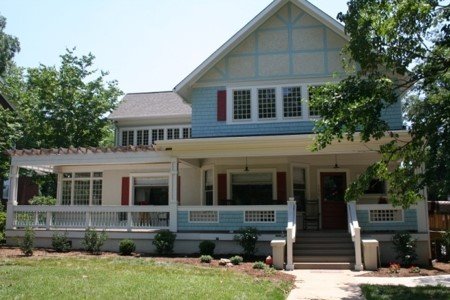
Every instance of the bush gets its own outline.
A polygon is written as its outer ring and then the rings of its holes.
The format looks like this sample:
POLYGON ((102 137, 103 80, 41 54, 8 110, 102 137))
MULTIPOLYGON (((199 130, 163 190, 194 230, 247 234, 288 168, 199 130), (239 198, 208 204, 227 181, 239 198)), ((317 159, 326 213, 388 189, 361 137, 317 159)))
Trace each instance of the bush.
POLYGON ((34 239, 35 235, 34 231, 31 227, 27 227, 25 233, 24 237, 22 241, 19 245, 20 248, 23 254, 27 256, 31 256, 33 255, 34 245, 34 239))
POLYGON ((397 255, 396 258, 401 260, 403 266, 409 266, 417 259, 416 248, 416 240, 413 239, 409 233, 405 232, 399 232, 394 235, 393 239, 394 249, 397 255))
POLYGON ((251 227, 247 227, 247 228, 240 229, 239 234, 238 234, 234 236, 234 240, 238 242, 241 247, 243 248, 243 252, 245 256, 250 257, 254 255, 256 251, 256 245, 258 238, 260 234, 256 228, 251 227))
POLYGON ((105 231, 98 233, 95 229, 91 228, 87 228, 85 232, 85 234, 84 239, 82 243, 85 248, 86 251, 92 254, 100 254, 101 252, 101 248, 106 240, 107 239, 107 235, 105 231))
POLYGON ((0 243, 1 243, 5 240, 5 236, 6 220, 6 213, 2 211, 0 211, 0 243))
POLYGON ((203 255, 200 257, 200 261, 203 263, 210 263, 212 260, 213 259, 212 256, 208 255, 203 255))
POLYGON ((164 230, 157 233, 152 243, 156 248, 156 252, 161 255, 165 255, 170 254, 173 252, 174 243, 176 236, 177 235, 167 230, 164 230))
POLYGON ((240 256, 234 256, 230 258, 230 262, 234 265, 238 265, 242 263, 243 262, 243 258, 240 256))
POLYGON ((210 255, 212 256, 214 254, 215 244, 214 242, 206 240, 199 242, 199 246, 200 254, 203 255, 210 255))
POLYGON ((134 242, 132 240, 128 239, 123 239, 125 240, 121 240, 119 246, 119 253, 122 255, 129 255, 136 250, 136 246, 134 242))
POLYGON ((56 205, 56 199, 52 197, 46 196, 35 196, 29 201, 30 205, 56 205))
POLYGON ((259 269, 264 270, 266 267, 265 263, 261 261, 256 261, 253 265, 253 269, 259 269))
POLYGON ((60 252, 66 252, 70 250, 71 248, 71 244, 69 240, 68 239, 66 231, 64 234, 56 233, 52 236, 52 246, 55 251, 60 252))

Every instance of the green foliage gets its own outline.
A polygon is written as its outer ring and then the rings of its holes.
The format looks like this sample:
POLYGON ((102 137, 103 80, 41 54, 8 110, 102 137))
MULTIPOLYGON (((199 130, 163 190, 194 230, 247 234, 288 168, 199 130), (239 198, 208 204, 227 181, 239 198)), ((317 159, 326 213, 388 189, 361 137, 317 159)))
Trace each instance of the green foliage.
POLYGON ((241 247, 243 248, 243 252, 245 256, 249 257, 254 255, 256 251, 256 245, 258 238, 259 234, 260 235, 259 231, 255 228, 251 227, 245 227, 247 228, 242 228, 240 229, 238 234, 234 236, 234 240, 238 242, 241 247))
POLYGON ((23 69, 19 68, 10 68, 5 79, 6 83, 4 93, 17 104, 17 111, 23 123, 23 138, 17 142, 17 148, 28 148, 77 147, 98 146, 105 137, 109 135, 111 126, 106 116, 115 108, 118 98, 122 93, 119 89, 116 81, 106 81, 107 72, 97 71, 94 65, 94 55, 90 54, 79 57, 75 54, 75 50, 67 50, 61 57, 61 62, 59 66, 49 66, 41 65, 36 68, 23 69))
POLYGON ((0 211, 0 243, 3 243, 5 239, 5 235, 6 221, 7 215, 6 217, 6 212, 2 211, 0 211))
POLYGON ((408 207, 422 198, 420 192, 424 186, 428 186, 432 196, 436 198, 446 198, 450 191, 450 120, 450 49, 450 5, 444 1, 410 0, 371 1, 365 0, 350 0, 348 4, 348 11, 337 18, 345 24, 345 31, 351 37, 348 45, 344 50, 346 64, 351 72, 339 83, 326 85, 315 91, 311 103, 318 111, 322 118, 316 122, 315 130, 318 134, 313 150, 323 149, 334 140, 360 140, 365 142, 387 138, 380 150, 380 160, 368 168, 366 174, 361 175, 358 181, 350 186, 346 196, 346 200, 358 200, 369 180, 377 178, 387 181, 390 202, 397 206, 408 207), (390 131, 387 122, 381 118, 382 110, 397 104, 399 95, 403 96, 404 110, 409 136, 404 137, 390 131), (417 172, 420 168, 423 172, 417 172))
POLYGON ((52 246, 55 251, 60 252, 66 252, 70 250, 71 248, 71 243, 68 238, 67 236, 67 232, 63 233, 65 234, 57 233, 53 234, 52 239, 52 246))
POLYGON ((9 35, 4 32, 6 25, 6 18, 0 15, 0 76, 2 76, 6 68, 11 64, 14 57, 16 53, 20 52, 20 44, 17 38, 13 36, 9 35))
POLYGON ((230 258, 230 262, 234 265, 239 265, 243 262, 243 258, 240 256, 234 256, 230 258))
POLYGON ((409 287, 401 285, 373 285, 363 284, 361 288, 363 299, 371 300, 380 299, 412 300, 416 300, 429 299, 438 300, 450 299, 450 289, 442 285, 432 286, 431 285, 423 286, 409 287))
POLYGON ((54 198, 49 196, 35 196, 29 201, 30 205, 56 205, 56 201, 58 201, 54 198))
POLYGON ((401 260, 403 266, 410 266, 417 259, 416 246, 416 240, 412 238, 410 234, 406 232, 399 232, 394 235, 393 239, 394 249, 396 253, 396 258, 401 260))
POLYGON ((121 240, 119 246, 119 253, 122 255, 130 255, 136 250, 136 246, 134 242, 132 240, 128 239, 123 239, 125 240, 121 240))
POLYGON ((199 246, 200 254, 203 255, 212 255, 214 254, 215 244, 213 241, 206 240, 199 242, 199 246))
POLYGON ((208 255, 201 255, 200 257, 200 261, 203 263, 210 263, 212 260, 213 259, 212 256, 208 255))
POLYGON ((106 240, 107 240, 107 235, 104 229, 101 233, 97 232, 94 228, 87 228, 85 232, 84 239, 82 243, 85 248, 86 251, 92 254, 100 254, 101 252, 101 248, 106 240))
POLYGON ((23 254, 27 256, 31 256, 33 255, 34 245, 34 241, 35 235, 34 231, 31 227, 27 227, 25 231, 24 237, 22 241, 20 242, 19 246, 23 254))
MULTIPOLYGON (((0 180, 5 179, 9 169, 10 156, 6 155, 5 151, 13 148, 16 142, 22 135, 21 129, 22 127, 18 120, 16 112, 13 112, 0 106, 0 180)), ((0 61, 1 59, 1 50, 0 52, 0 61)), ((0 24, 1 22, 1 15, 0 17, 0 24)))
POLYGON ((156 252, 161 255, 167 255, 173 253, 173 249, 175 240, 177 235, 167 230, 164 230, 157 233, 152 243, 156 248, 156 252))
POLYGON ((260 261, 256 261, 253 265, 253 269, 259 269, 263 270, 266 269, 266 266, 264 262, 260 261))

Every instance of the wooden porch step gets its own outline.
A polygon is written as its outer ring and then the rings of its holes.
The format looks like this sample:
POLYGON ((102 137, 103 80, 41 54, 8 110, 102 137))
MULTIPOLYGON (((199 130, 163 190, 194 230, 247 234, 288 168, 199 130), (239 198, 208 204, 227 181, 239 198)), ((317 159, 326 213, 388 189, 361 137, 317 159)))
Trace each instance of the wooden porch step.
POLYGON ((311 255, 316 256, 332 256, 332 255, 336 256, 340 256, 344 255, 349 256, 354 256, 354 249, 350 248, 351 249, 344 249, 334 248, 332 249, 306 249, 308 250, 300 249, 295 249, 293 250, 294 256, 307 256, 311 255))
POLYGON ((320 242, 314 241, 310 243, 300 242, 302 243, 295 243, 294 245, 294 249, 297 250, 305 250, 326 249, 354 249, 354 243, 347 241, 329 243, 331 242, 320 242))
POLYGON ((353 263, 355 259, 354 255, 338 255, 334 254, 332 255, 294 255, 293 259, 294 263, 311 262, 319 262, 323 263, 336 262, 351 262, 353 263))
POLYGON ((337 270, 346 270, 353 269, 354 265, 354 263, 346 262, 297 262, 295 263, 294 264, 294 268, 297 269, 318 269, 337 270))

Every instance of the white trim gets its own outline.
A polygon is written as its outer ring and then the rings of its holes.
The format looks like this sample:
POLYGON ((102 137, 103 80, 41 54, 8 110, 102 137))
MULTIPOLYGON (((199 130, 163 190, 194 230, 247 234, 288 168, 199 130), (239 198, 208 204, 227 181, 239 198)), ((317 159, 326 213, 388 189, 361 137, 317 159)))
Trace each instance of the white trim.
POLYGON ((63 185, 64 182, 71 182, 71 196, 69 205, 63 205, 64 206, 75 206, 74 202, 75 188, 75 181, 89 181, 89 195, 88 204, 83 206, 92 206, 96 207, 98 206, 102 206, 102 204, 93 204, 93 180, 102 180, 102 191, 101 189, 102 194, 101 203, 103 203, 103 171, 96 170, 86 171, 68 171, 62 172, 58 174, 57 187, 57 203, 62 206, 63 185), (89 177, 84 177, 78 178, 74 176, 78 173, 89 173, 89 177), (102 177, 94 177, 94 173, 102 173, 102 177), (71 178, 64 178, 64 174, 71 174, 71 178))
POLYGON ((208 71, 218 62, 224 57, 241 42, 247 38, 254 31, 280 9, 284 5, 291 2, 322 23, 331 30, 346 40, 350 38, 345 34, 343 25, 338 22, 310 3, 305 0, 275 0, 262 11, 227 41, 223 45, 204 61, 193 71, 174 88, 174 92, 180 95, 186 103, 190 101, 189 97, 191 88, 196 81, 208 71))
POLYGON ((197 224, 199 224, 220 223, 220 211, 216 210, 189 210, 188 213, 188 223, 197 224), (211 212, 216 213, 217 219, 216 221, 192 221, 191 217, 191 213, 193 212, 211 212))
MULTIPOLYGON (((200 169, 201 173, 200 174, 200 185, 201 183, 200 190, 200 197, 201 205, 206 205, 205 192, 205 183, 204 172, 208 170, 212 170, 213 182, 213 205, 217 204, 216 189, 216 174, 215 167, 212 163, 204 166, 203 165, 200 169)), ((207 207, 212 207, 210 206, 209 206, 207 207)))
POLYGON ((372 209, 368 210, 368 217, 369 223, 375 224, 384 223, 403 223, 404 221, 404 210, 402 209, 397 208, 395 209, 383 209, 375 208, 377 209, 372 209), (372 220, 371 213, 371 211, 381 211, 379 210, 386 211, 400 211, 401 213, 401 219, 397 221, 395 220, 390 220, 378 221, 372 220))
MULTIPOLYGON (((391 204, 357 204, 356 207, 357 210, 371 210, 375 209, 379 210, 396 209, 401 209, 401 207, 395 207, 391 204)), ((407 209, 417 209, 417 205, 412 205, 407 209)))
POLYGON ((246 224, 271 224, 276 223, 277 219, 277 215, 275 210, 270 210, 260 209, 258 210, 247 210, 243 211, 243 223, 246 224), (246 213, 248 212, 273 212, 274 216, 274 221, 246 221, 246 213))
POLYGON ((301 168, 305 169, 305 182, 306 180, 305 187, 305 196, 306 200, 311 200, 310 193, 311 189, 310 172, 310 165, 302 163, 299 163, 293 162, 291 163, 290 164, 290 188, 289 186, 290 197, 294 197, 293 178, 294 171, 293 173, 294 168, 301 168))
MULTIPOLYGON (((137 131, 144 130, 149 130, 148 137, 148 145, 154 144, 155 141, 152 140, 152 130, 163 130, 164 137, 163 140, 168 140, 168 129, 179 129, 178 139, 183 139, 183 129, 187 128, 192 129, 191 124, 178 124, 176 125, 164 125, 142 126, 124 126, 119 128, 118 132, 119 138, 118 145, 125 146, 129 145, 127 140, 127 145, 123 145, 123 132, 133 132, 133 146, 137 146, 137 131)), ((175 140, 173 137, 171 140, 175 140)))
POLYGON ((256 211, 264 210, 283 211, 287 211, 287 205, 241 205, 219 206, 218 205, 212 206, 178 206, 178 211, 210 211, 214 210, 219 211, 256 211))
MULTIPOLYGON (((164 207, 169 207, 170 199, 170 184, 171 186, 170 177, 170 173, 168 172, 159 172, 155 173, 130 173, 129 176, 129 206, 134 206, 141 207, 143 206, 135 205, 134 202, 134 187, 135 189, 134 180, 136 178, 146 177, 159 178, 167 178, 168 182, 168 204, 166 205, 161 206, 164 207)), ((143 205, 146 206, 154 207, 154 205, 143 205)))
POLYGON ((249 171, 245 171, 242 169, 227 169, 227 199, 232 199, 232 190, 231 185, 232 187, 231 176, 233 174, 239 174, 258 173, 271 173, 272 175, 272 200, 278 199, 277 198, 277 182, 276 178, 277 174, 277 169, 273 168, 250 168, 249 166, 249 171))

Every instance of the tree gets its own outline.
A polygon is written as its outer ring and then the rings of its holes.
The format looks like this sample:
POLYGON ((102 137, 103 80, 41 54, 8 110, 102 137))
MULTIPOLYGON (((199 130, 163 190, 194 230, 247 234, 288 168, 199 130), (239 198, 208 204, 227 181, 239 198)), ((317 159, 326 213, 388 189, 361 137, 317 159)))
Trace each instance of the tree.
POLYGON ((337 18, 344 23, 346 33, 350 36, 350 40, 344 52, 348 58, 348 66, 357 65, 349 75, 339 83, 327 85, 319 90, 312 103, 320 112, 322 119, 316 123, 315 129, 318 134, 314 149, 321 149, 330 144, 332 140, 353 140, 358 133, 363 143, 389 135, 393 140, 381 146, 379 161, 368 168, 347 190, 346 200, 356 200, 368 186, 372 178, 379 178, 387 181, 392 204, 407 207, 421 199, 420 190, 427 186, 432 190, 437 197, 446 197, 450 192, 450 59, 450 8, 448 1, 428 0, 350 0, 348 4, 348 11, 344 14, 340 13, 337 18), (410 140, 401 140, 397 134, 390 132, 388 124, 381 118, 382 110, 397 102, 402 95, 410 140), (426 170, 422 173, 416 171, 424 166, 426 170))
POLYGON ((8 66, 12 62, 14 55, 20 51, 20 44, 17 38, 13 36, 9 35, 4 32, 6 25, 6 18, 0 15, 0 76, 2 75, 8 66))
POLYGON ((115 108, 119 97, 122 93, 119 89, 116 81, 105 81, 108 73, 94 69, 94 55, 90 54, 79 57, 75 55, 74 50, 66 50, 65 54, 61 55, 61 65, 57 67, 40 65, 39 67, 26 69, 18 68, 11 69, 7 78, 7 95, 17 103, 18 113, 23 120, 24 129, 23 138, 18 141, 17 148, 85 147, 90 146, 98 146, 109 132, 111 127, 106 115, 115 108))

